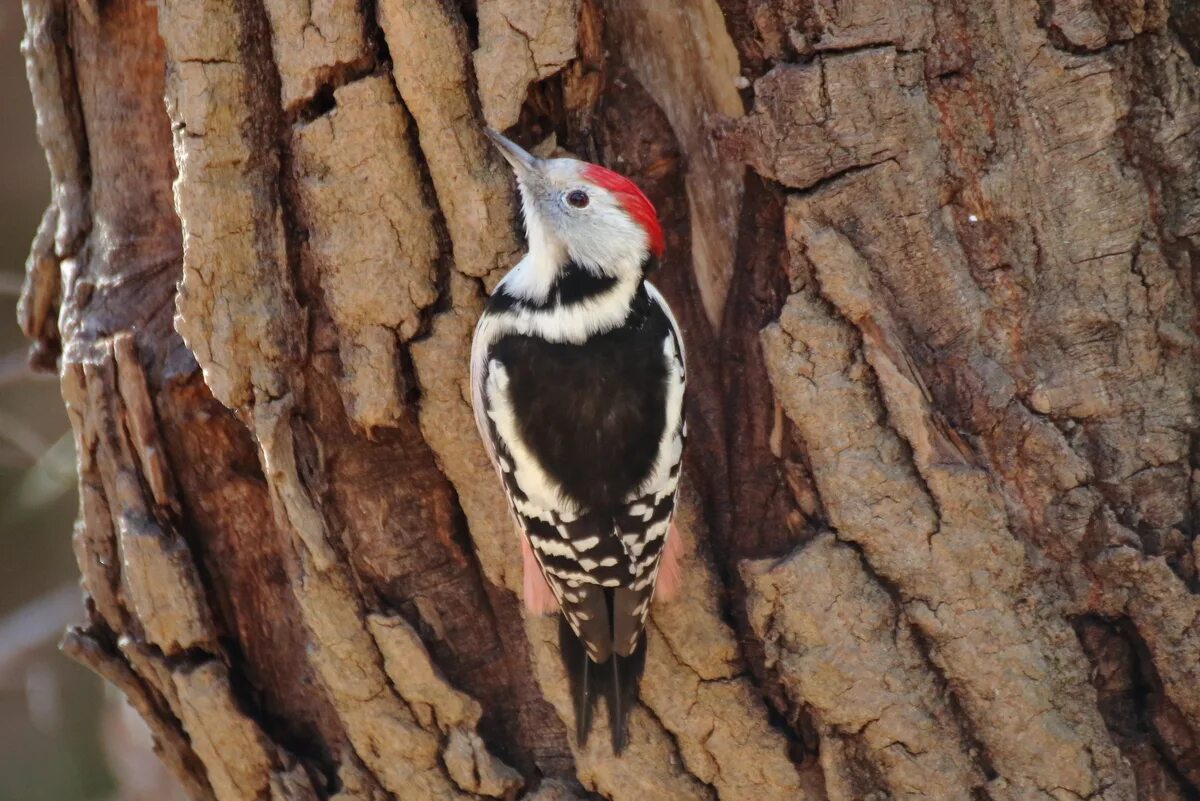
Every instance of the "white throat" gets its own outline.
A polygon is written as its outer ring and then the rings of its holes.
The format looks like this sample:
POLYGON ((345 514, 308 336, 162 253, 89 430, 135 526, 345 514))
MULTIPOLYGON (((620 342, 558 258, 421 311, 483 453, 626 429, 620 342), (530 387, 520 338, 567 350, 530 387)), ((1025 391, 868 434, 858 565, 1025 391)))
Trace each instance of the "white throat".
POLYGON ((537 304, 545 303, 558 276, 560 268, 568 259, 567 248, 526 208, 525 217, 529 248, 525 256, 501 281, 509 294, 522 300, 537 304))

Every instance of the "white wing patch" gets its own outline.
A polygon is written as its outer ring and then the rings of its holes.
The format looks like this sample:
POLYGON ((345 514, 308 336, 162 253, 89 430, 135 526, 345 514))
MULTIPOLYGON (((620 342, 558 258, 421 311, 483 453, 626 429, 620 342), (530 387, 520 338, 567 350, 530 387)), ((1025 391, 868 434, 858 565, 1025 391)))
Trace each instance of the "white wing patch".
POLYGON ((485 392, 487 417, 491 420, 497 437, 503 442, 513 465, 512 477, 527 500, 514 499, 514 504, 522 514, 554 524, 552 512, 574 514, 579 511, 576 504, 564 496, 559 485, 548 476, 520 437, 508 392, 508 373, 500 362, 494 360, 488 363, 485 392))
MULTIPOLYGON (((656 503, 675 493, 678 484, 679 470, 686 427, 683 418, 683 401, 686 378, 685 356, 677 323, 665 301, 652 285, 646 282, 650 296, 662 309, 670 321, 671 331, 663 340, 663 351, 668 367, 666 406, 666 422, 652 470, 644 482, 626 497, 626 502, 632 503, 642 496, 651 495, 656 503)), ((630 509, 631 514, 644 514, 647 521, 650 515, 636 503, 630 509)))

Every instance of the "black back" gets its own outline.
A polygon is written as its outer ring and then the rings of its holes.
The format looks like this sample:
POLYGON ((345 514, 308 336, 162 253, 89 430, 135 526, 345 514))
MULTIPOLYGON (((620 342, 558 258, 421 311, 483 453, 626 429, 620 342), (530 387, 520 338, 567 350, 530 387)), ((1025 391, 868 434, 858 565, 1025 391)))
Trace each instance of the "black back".
POLYGON ((490 358, 500 361, 508 371, 510 396, 520 436, 546 470, 572 499, 596 512, 616 514, 627 494, 649 477, 666 423, 667 366, 662 345, 670 330, 669 319, 641 285, 636 292, 626 323, 609 332, 593 336, 581 344, 549 342, 537 337, 513 334, 504 336, 491 347, 490 358))

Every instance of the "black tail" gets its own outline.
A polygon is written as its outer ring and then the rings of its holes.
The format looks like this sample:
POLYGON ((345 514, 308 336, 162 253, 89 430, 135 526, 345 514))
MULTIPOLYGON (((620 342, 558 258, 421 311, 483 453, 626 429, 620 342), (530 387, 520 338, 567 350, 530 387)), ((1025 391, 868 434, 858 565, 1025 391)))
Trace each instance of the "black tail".
POLYGON ((635 649, 626 657, 615 653, 610 657, 612 682, 606 687, 606 694, 612 740, 613 754, 620 755, 627 741, 627 717, 638 699, 640 680, 645 666, 646 642, 645 632, 641 632, 635 649))
POLYGON ((627 741, 627 717, 637 701, 640 681, 644 669, 646 646, 645 633, 641 634, 636 648, 627 657, 613 653, 604 663, 596 663, 588 656, 583 645, 564 618, 560 616, 559 638, 561 655, 570 685, 576 722, 576 735, 580 748, 585 745, 589 734, 595 707, 600 696, 606 699, 614 754, 620 755, 627 741))
POLYGON ((586 742, 591 725, 592 714, 596 697, 595 686, 596 666, 587 655, 584 645, 575 634, 564 616, 559 614, 559 633, 560 653, 570 685, 576 724, 576 735, 578 743, 583 746, 586 742))

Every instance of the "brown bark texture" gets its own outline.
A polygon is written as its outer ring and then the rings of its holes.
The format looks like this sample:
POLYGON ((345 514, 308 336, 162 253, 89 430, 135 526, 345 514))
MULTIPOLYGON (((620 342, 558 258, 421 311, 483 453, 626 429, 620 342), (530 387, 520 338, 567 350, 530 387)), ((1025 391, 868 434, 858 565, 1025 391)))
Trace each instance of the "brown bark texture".
POLYGON ((38 364, 58 368, 79 454, 80 516, 74 535, 87 621, 67 634, 64 649, 118 686, 151 727, 160 757, 196 800, 558 799, 1140 801, 1200 799, 1200 440, 1197 425, 1200 219, 1200 9, 1185 0, 24 0, 29 78, 54 187, 33 246, 20 316, 38 364), (679 524, 686 551, 683 597, 653 609, 646 676, 626 755, 612 758, 603 733, 577 747, 552 622, 521 611, 518 544, 472 421, 467 384, 469 336, 486 294, 523 249, 511 178, 480 132, 486 122, 537 150, 597 160, 635 178, 659 208, 669 244, 658 282, 680 317, 690 357, 689 438, 679 524))

